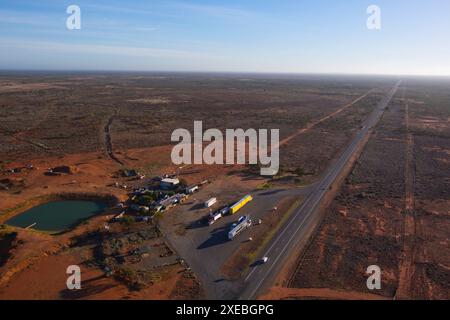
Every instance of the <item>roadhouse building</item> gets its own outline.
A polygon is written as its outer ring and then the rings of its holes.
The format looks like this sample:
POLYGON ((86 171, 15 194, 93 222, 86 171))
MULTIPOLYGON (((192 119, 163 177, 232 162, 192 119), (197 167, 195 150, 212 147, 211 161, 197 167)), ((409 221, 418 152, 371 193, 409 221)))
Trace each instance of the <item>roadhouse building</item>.
POLYGON ((177 187, 180 183, 179 179, 175 178, 165 178, 160 181, 160 185, 161 189, 173 189, 177 187))

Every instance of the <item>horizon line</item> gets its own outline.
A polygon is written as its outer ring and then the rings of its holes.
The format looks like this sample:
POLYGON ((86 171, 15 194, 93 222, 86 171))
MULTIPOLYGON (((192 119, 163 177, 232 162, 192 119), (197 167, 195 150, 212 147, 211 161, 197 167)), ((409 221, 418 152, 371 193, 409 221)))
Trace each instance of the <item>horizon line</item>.
POLYGON ((17 72, 25 72, 58 73, 141 73, 141 74, 145 73, 190 74, 215 74, 258 75, 272 75, 295 76, 309 75, 318 76, 363 76, 386 77, 406 77, 449 78, 450 74, 405 74, 383 73, 377 73, 335 72, 285 72, 281 71, 277 72, 269 71, 229 71, 211 70, 207 71, 195 70, 136 70, 114 69, 0 69, 0 73, 17 72))

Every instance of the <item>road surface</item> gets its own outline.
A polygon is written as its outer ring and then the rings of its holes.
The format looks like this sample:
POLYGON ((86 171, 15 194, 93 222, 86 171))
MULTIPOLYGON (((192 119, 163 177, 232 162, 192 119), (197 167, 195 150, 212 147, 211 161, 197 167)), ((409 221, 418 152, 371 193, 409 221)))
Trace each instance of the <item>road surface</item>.
POLYGON ((356 152, 363 141, 370 131, 378 122, 401 84, 399 80, 390 91, 379 103, 375 109, 365 122, 350 144, 334 164, 331 166, 312 192, 298 209, 288 220, 269 244, 263 256, 269 257, 267 263, 254 266, 249 272, 244 281, 242 291, 239 298, 243 300, 250 300, 254 299, 272 284, 287 258, 293 252, 293 248, 298 253, 300 240, 304 239, 314 222, 317 222, 319 218, 317 209, 321 201, 325 196, 335 181, 342 172, 350 159, 356 152))

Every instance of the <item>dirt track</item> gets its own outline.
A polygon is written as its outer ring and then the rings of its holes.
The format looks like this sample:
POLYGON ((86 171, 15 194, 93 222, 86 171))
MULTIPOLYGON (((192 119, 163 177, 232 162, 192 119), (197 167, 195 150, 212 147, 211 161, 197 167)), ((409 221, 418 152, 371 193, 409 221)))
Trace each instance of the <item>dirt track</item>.
POLYGON ((108 155, 111 159, 121 165, 125 165, 124 164, 121 160, 120 161, 114 153, 111 135, 111 129, 110 129, 114 120, 117 116, 119 112, 120 111, 116 110, 113 115, 110 116, 105 126, 104 127, 104 134, 105 148, 108 155))
POLYGON ((416 244, 416 223, 415 200, 415 173, 414 150, 414 137, 410 129, 410 119, 408 102, 405 98, 405 87, 403 93, 403 98, 405 105, 405 114, 406 140, 405 189, 404 232, 403 236, 404 240, 399 270, 399 285, 395 297, 399 299, 404 299, 411 296, 411 283, 413 278, 417 247, 416 244))
POLYGON ((336 300, 384 300, 386 299, 378 295, 362 292, 346 291, 342 290, 338 290, 327 288, 308 288, 302 289, 279 287, 273 287, 269 292, 260 298, 260 300, 292 300, 313 299, 336 300))
POLYGON ((346 109, 354 105, 365 98, 371 93, 375 90, 371 88, 368 92, 361 96, 356 99, 350 103, 347 104, 335 111, 319 119, 313 121, 309 123, 304 127, 298 130, 298 131, 291 135, 280 141, 279 145, 280 147, 285 145, 298 136, 305 133, 309 131, 319 124, 339 114, 346 109))

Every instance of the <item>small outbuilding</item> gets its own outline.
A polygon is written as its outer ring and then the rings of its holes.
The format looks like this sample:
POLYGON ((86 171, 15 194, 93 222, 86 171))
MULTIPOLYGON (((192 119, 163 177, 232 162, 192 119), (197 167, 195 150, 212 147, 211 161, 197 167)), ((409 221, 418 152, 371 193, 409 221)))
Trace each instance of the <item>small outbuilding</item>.
POLYGON ((187 195, 188 194, 192 194, 198 191, 199 190, 199 186, 198 185, 195 185, 187 187, 185 191, 187 195))
POLYGON ((173 189, 179 185, 180 183, 179 179, 175 178, 165 178, 160 181, 160 187, 163 189, 173 189))

